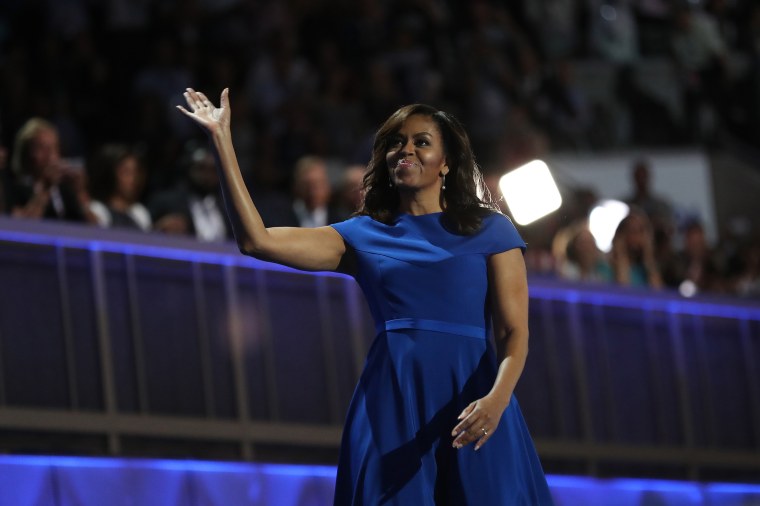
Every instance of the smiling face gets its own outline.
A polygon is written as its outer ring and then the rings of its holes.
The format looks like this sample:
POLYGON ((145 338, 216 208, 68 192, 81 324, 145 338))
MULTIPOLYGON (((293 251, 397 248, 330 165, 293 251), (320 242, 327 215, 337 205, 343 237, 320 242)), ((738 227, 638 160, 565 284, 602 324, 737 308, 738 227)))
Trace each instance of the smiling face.
POLYGON ((401 190, 420 190, 431 189, 438 191, 441 185, 441 176, 449 171, 446 161, 445 152, 443 141, 439 128, 432 118, 425 115, 416 114, 408 117, 402 124, 399 130, 391 136, 388 142, 386 156, 387 167, 393 184, 401 190))

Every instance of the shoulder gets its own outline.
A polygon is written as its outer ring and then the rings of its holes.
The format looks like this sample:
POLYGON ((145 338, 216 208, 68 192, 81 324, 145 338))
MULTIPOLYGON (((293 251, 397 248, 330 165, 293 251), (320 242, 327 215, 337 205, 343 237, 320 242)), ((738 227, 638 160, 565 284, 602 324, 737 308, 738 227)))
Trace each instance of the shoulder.
POLYGON ((480 234, 490 234, 511 233, 518 234, 517 230, 513 223, 509 217, 499 212, 489 212, 483 216, 480 229, 477 233, 480 234))
POLYGON ((329 226, 336 230, 341 235, 345 241, 353 246, 355 241, 361 234, 365 232, 375 224, 378 223, 370 217, 366 215, 358 215, 336 223, 330 224, 329 226))
POLYGON ((89 209, 96 218, 99 226, 104 227, 109 227, 111 224, 111 214, 109 210, 106 205, 101 202, 96 200, 92 200, 89 204, 89 209))
POLYGON ((152 226, 152 222, 151 217, 149 212, 145 206, 138 202, 132 205, 129 209, 128 213, 135 221, 138 225, 140 229, 146 231, 150 230, 152 226))
POLYGON ((483 221, 483 227, 490 226, 509 226, 514 227, 513 223, 509 217, 504 214, 500 212, 490 210, 485 212, 482 219, 483 221))
POLYGON ((483 217, 480 230, 476 234, 484 243, 485 251, 489 253, 497 253, 520 247, 524 252, 526 245, 513 223, 506 215, 498 212, 490 212, 483 217))

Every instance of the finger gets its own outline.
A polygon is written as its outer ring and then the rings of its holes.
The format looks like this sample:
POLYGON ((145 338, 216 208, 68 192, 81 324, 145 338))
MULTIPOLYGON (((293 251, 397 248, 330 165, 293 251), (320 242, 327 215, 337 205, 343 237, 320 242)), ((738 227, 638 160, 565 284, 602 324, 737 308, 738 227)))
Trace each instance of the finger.
POLYGON ((459 449, 477 440, 480 435, 472 428, 464 431, 459 434, 452 444, 453 448, 459 449))
POLYGON ((474 448, 475 451, 479 450, 490 438, 492 434, 491 432, 487 432, 481 437, 479 439, 476 444, 474 448))
POLYGON ((196 109, 196 103, 189 91, 185 91, 183 95, 189 108, 194 112, 196 109))
POLYGON ((213 107, 213 105, 209 99, 202 92, 198 92, 198 96, 201 102, 206 106, 213 107))
POLYGON ((477 441, 475 448, 477 450, 490 438, 492 434, 492 430, 495 430, 495 427, 490 431, 486 425, 476 425, 472 429, 468 430, 468 436, 467 440, 462 443, 465 445, 475 441, 477 441), (475 427, 479 427, 476 431, 475 427))
POLYGON ((225 88, 222 92, 220 98, 220 106, 223 108, 227 109, 229 106, 229 88, 225 88))
POLYGON ((454 428, 452 432, 452 436, 458 435, 457 434, 466 427, 470 425, 475 419, 470 417, 476 414, 475 411, 476 403, 472 402, 457 418, 462 421, 454 428))
POLYGON ((455 447, 468 444, 482 435, 479 432, 483 424, 479 416, 467 419, 457 427, 458 429, 454 435, 456 436, 453 443, 455 447))
POLYGON ((453 436, 457 436, 462 432, 468 428, 471 422, 470 418, 466 418, 463 420, 454 427, 451 434, 453 436))
POLYGON ((471 413, 454 428, 452 432, 452 436, 456 436, 465 431, 477 420, 477 416, 471 413))
POLYGON ((463 410, 457 418, 460 420, 464 418, 475 408, 476 402, 472 402, 463 410))
POLYGON ((190 99, 189 104, 194 110, 203 107, 203 102, 199 96, 198 92, 191 88, 187 88, 186 94, 190 99))

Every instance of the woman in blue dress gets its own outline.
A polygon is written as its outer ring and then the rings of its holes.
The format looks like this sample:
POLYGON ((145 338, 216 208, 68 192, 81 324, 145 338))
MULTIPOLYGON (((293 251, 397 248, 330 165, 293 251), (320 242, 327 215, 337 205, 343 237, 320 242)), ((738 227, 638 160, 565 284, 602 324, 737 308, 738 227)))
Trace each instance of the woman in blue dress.
POLYGON ((467 135, 457 120, 447 113, 419 104, 400 108, 378 129, 365 181, 365 202, 355 218, 321 229, 266 228, 244 184, 231 142, 229 90, 222 91, 220 106, 216 108, 204 94, 188 88, 185 95, 188 108, 177 107, 207 132, 218 159, 225 202, 242 253, 304 270, 337 270, 348 263, 356 265, 354 274, 364 292, 378 330, 349 409, 342 441, 335 495, 335 505, 552 505, 547 483, 513 392, 524 366, 528 349, 528 289, 522 252, 525 246, 511 222, 480 196, 480 177, 467 135), (487 338, 491 329, 495 346, 487 338))

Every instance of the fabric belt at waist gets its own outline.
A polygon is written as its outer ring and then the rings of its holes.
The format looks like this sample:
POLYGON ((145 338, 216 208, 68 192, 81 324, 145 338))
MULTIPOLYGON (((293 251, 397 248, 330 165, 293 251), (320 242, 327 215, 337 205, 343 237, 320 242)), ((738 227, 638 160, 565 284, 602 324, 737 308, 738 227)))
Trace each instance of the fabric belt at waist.
POLYGON ((385 321, 375 326, 377 333, 388 331, 403 329, 416 329, 449 333, 483 339, 487 339, 487 330, 482 327, 464 324, 453 323, 444 321, 413 318, 399 318, 385 321))

